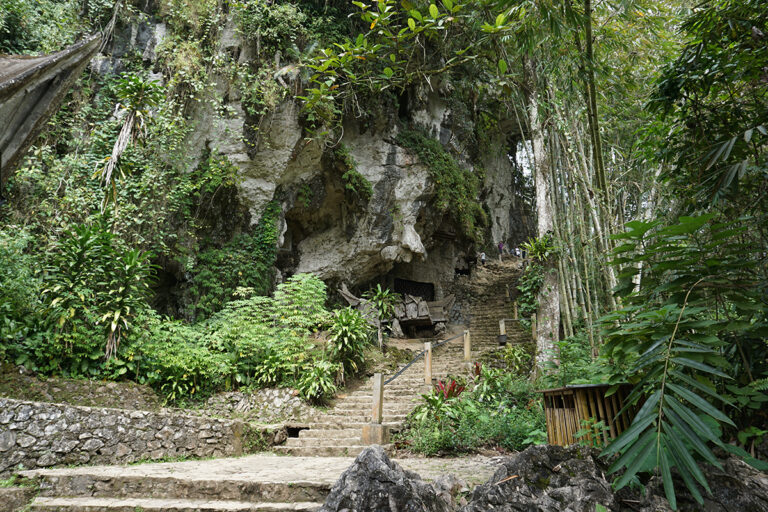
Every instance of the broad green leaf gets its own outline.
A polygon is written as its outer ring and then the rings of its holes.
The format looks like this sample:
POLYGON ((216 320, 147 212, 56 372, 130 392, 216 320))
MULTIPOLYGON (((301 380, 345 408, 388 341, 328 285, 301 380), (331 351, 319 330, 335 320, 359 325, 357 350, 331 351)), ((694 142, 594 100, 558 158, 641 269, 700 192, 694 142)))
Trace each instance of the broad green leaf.
POLYGON ((412 32, 416 30, 416 27, 415 22, 413 18, 408 18, 408 22, 407 20, 408 25, 412 32))
POLYGON ((736 427, 736 426, 730 419, 704 399, 689 390, 676 385, 670 382, 667 382, 667 387, 690 403, 694 405, 706 414, 720 421, 736 427))
POLYGON ((663 483, 665 494, 673 510, 677 510, 677 505, 675 491, 666 451, 667 448, 666 443, 662 442, 659 452, 660 464, 663 483))
POLYGON ((436 5, 434 4, 430 4, 429 7, 429 12, 432 19, 435 19, 439 17, 439 11, 436 5))
POLYGON ((713 367, 701 362, 695 361, 689 358, 675 357, 670 360, 678 364, 685 366, 711 374, 726 378, 730 378, 731 377, 713 367))
POLYGON ((502 58, 498 63, 498 68, 501 74, 505 74, 507 70, 507 64, 502 58))

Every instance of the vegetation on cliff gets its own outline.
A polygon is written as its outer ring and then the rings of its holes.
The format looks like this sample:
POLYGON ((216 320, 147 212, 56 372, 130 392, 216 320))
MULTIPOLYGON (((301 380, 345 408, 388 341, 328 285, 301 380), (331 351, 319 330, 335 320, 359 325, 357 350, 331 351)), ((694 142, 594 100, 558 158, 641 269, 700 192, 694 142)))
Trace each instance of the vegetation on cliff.
MULTIPOLYGON (((397 141, 427 165, 435 186, 434 208, 446 212, 469 240, 481 241, 489 220, 479 201, 484 193, 480 168, 471 171, 459 155, 484 153, 492 144, 508 145, 507 155, 534 178, 539 242, 550 236, 558 251, 539 271, 532 264, 522 284, 525 314, 537 309, 537 367, 545 382, 564 383, 587 369, 611 381, 633 383, 632 401, 642 406, 632 427, 603 453, 617 456, 612 470, 623 470, 618 486, 641 482, 644 473, 659 474, 674 507, 673 472, 679 473, 695 498, 709 489, 698 464, 717 464, 712 447, 738 452, 758 464, 741 449, 767 427, 763 406, 768 375, 768 232, 766 89, 768 13, 762 0, 707 0, 693 7, 683 2, 599 2, 495 1, 259 2, 185 1, 140 2, 0 0, 0 53, 52 52, 95 30, 162 19, 169 33, 157 47, 154 65, 127 44, 118 59, 105 56, 105 72, 84 74, 7 188, 8 203, 0 207, 0 356, 46 373, 109 378, 131 378, 151 384, 172 400, 238 386, 294 383, 310 399, 321 400, 333 393, 339 375, 360 369, 360 348, 368 340, 364 322, 349 311, 329 313, 323 284, 306 276, 293 276, 270 298, 280 196, 255 220, 238 201, 236 171, 215 148, 188 148, 196 110, 203 103, 223 119, 231 115, 216 84, 227 79, 237 87, 252 132, 286 98, 302 101, 305 133, 338 148, 344 186, 361 203, 371 198, 372 188, 337 143, 346 119, 370 121, 385 102, 403 107, 398 116, 417 130, 402 130, 397 141), (407 104, 429 94, 463 100, 445 116, 454 130, 445 145, 422 133, 407 104), (220 48, 225 26, 248 40, 250 56, 220 48), (327 345, 316 346, 310 334, 328 326, 332 332, 327 345), (490 129, 516 134, 501 142, 489 140, 490 129)), ((413 430, 424 451, 464 450, 495 441, 512 449, 526 440, 505 425, 519 414, 533 432, 541 422, 523 389, 488 374, 461 400, 450 398, 423 408, 413 430), (481 386, 503 383, 497 394, 513 396, 485 400, 481 386), (472 425, 482 425, 487 436, 479 438, 472 425)))

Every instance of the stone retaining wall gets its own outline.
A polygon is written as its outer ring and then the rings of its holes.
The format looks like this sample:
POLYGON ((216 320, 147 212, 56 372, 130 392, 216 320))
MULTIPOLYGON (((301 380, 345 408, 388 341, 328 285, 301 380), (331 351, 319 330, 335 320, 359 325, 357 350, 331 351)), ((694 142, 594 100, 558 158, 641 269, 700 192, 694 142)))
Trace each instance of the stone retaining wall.
POLYGON ((168 413, 70 406, 65 404, 30 402, 0 398, 0 477, 6 477, 21 465, 26 469, 73 464, 122 464, 144 459, 158 459, 166 457, 199 457, 239 455, 243 453, 244 437, 247 445, 270 444, 281 437, 267 428, 254 428, 239 421, 207 418, 168 413))

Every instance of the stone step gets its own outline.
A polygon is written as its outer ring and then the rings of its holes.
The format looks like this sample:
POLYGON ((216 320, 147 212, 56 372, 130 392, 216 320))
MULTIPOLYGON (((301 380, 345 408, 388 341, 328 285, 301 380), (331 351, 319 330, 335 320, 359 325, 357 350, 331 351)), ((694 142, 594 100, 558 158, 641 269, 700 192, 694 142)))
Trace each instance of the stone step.
MULTIPOLYGON (((310 457, 356 457, 365 448, 358 439, 357 444, 351 445, 321 446, 279 446, 272 448, 276 453, 284 455, 310 457)), ((391 448, 388 449, 391 453, 391 448)))
POLYGON ((187 475, 164 474, 160 475, 139 475, 130 473, 105 475, 100 474, 97 467, 92 473, 86 469, 71 474, 64 471, 57 471, 42 476, 40 484, 40 495, 44 497, 58 497, 62 496, 98 498, 194 500, 202 501, 225 500, 256 503, 275 502, 311 502, 324 501, 330 488, 328 484, 313 482, 262 482, 237 479, 215 479, 191 478, 187 475))
POLYGON ((37 497, 28 510, 36 512, 158 512, 166 511, 183 512, 284 512, 314 511, 322 506, 322 502, 262 503, 247 502, 227 500, 198 500, 146 498, 66 497, 61 498, 37 497))
MULTIPOLYGON (((337 421, 350 424, 359 423, 367 423, 371 421, 371 414, 336 414, 330 413, 320 417, 318 421, 325 422, 333 422, 337 421)), ((407 418, 407 414, 383 414, 383 422, 386 423, 403 422, 407 418)))
MULTIPOLYGON (((372 415, 372 401, 350 404, 346 404, 343 406, 338 406, 333 409, 333 413, 337 413, 344 415, 348 414, 352 416, 361 414, 366 415, 372 415)), ((417 403, 409 404, 405 404, 401 405, 396 402, 389 403, 385 401, 384 403, 383 414, 386 416, 407 415, 417 403)))
MULTIPOLYGON (((363 426, 369 424, 369 422, 358 421, 350 422, 323 421, 321 422, 316 422, 308 425, 309 429, 320 430, 335 430, 358 429, 362 429, 363 426)), ((403 423, 401 422, 393 422, 385 421, 384 424, 390 427, 391 430, 398 430, 402 429, 403 423)))
POLYGON ((306 439, 298 438, 288 438, 283 446, 290 447, 319 447, 317 448, 344 446, 352 446, 362 444, 361 437, 362 433, 358 432, 357 436, 353 436, 346 438, 330 438, 324 439, 310 438, 306 439))
POLYGON ((360 438, 362 434, 362 429, 339 429, 333 430, 311 429, 300 430, 298 439, 339 439, 360 438))

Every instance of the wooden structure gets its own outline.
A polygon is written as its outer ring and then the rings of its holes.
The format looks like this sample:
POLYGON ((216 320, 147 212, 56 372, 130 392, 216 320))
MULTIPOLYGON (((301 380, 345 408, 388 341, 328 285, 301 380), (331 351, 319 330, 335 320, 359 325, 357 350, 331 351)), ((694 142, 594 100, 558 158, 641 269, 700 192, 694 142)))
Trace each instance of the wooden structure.
MULTIPOLYGON (((625 405, 631 386, 622 384, 612 395, 605 397, 606 393, 611 386, 606 384, 588 384, 586 385, 571 385, 561 388, 541 390, 543 394, 548 442, 554 445, 567 446, 580 440, 575 437, 575 433, 601 421, 605 426, 602 432, 596 431, 602 438, 600 442, 605 445, 620 434, 630 426, 636 412, 635 407, 618 414, 625 405)), ((592 439, 594 431, 582 437, 589 442, 598 441, 592 439)))
MULTIPOLYGON (((454 295, 450 295, 442 300, 434 301, 427 301, 420 297, 406 294, 402 298, 394 307, 394 318, 399 328, 418 327, 433 327, 439 332, 443 331, 448 320, 450 311, 455 301, 454 295)), ((347 302, 350 306, 361 312, 371 325, 378 328, 378 320, 376 310, 367 299, 356 297, 348 289, 344 282, 338 292, 347 302)))
POLYGON ((2 188, 7 182, 12 172, 49 119, 55 112, 71 86, 78 77, 91 58, 98 50, 102 40, 100 35, 93 35, 59 52, 42 56, 20 56, 0 55, 0 119, 3 123, 0 127, 0 197, 2 197, 2 188))

